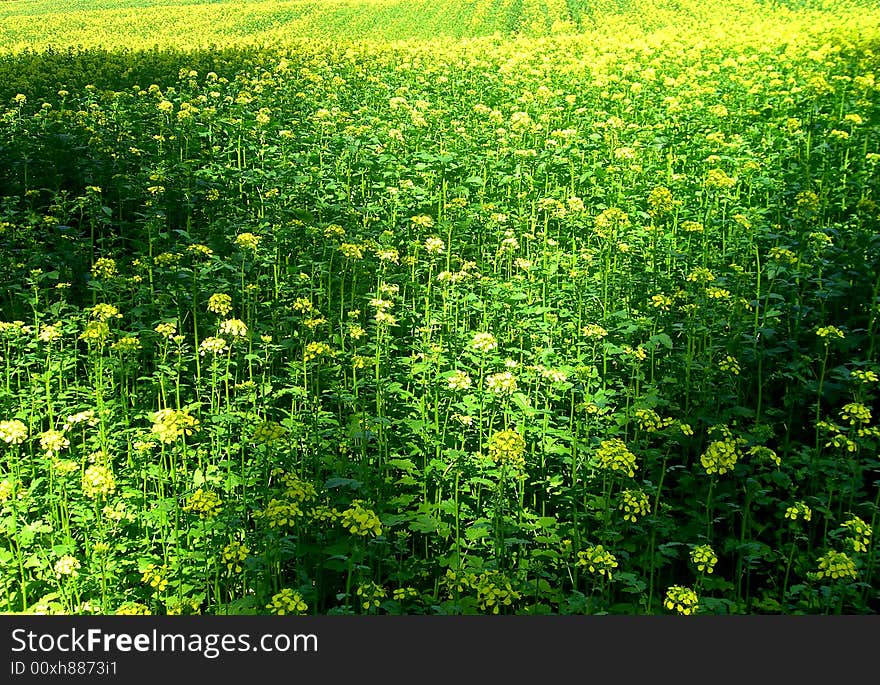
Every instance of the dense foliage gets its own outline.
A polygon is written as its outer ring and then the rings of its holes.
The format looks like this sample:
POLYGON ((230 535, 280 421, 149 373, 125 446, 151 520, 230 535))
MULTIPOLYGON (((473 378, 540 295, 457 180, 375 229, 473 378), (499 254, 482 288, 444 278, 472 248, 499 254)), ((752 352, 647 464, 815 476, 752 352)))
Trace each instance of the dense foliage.
MULTIPOLYGON (((404 42, 350 40, 371 30, 372 4, 196 3, 108 2, 80 47, 38 45, 0 57, 0 269, 5 287, 0 298, 0 609, 18 613, 875 613, 880 607, 876 530, 880 515, 877 409, 880 298, 878 54, 877 10, 851 3, 680 2, 609 5, 488 1, 376 5, 418 27, 450 25, 434 39, 404 42), (136 30, 114 34, 135 5, 168 18, 167 31, 137 50, 136 30), (189 51, 173 29, 182 15, 208 46, 239 30, 249 43, 189 51), (283 10, 294 14, 265 32, 234 22, 236 11, 262 16, 283 10), (345 15, 333 40, 308 35, 309 18, 345 15), (215 34, 201 16, 223 16, 215 34)), ((8 33, 19 27, 46 3, 21 1, 2 8, 8 33)))

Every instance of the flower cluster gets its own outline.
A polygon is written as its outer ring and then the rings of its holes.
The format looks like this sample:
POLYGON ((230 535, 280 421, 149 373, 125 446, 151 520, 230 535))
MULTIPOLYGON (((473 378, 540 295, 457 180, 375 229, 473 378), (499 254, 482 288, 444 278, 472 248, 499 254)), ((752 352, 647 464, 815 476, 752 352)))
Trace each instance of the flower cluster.
POLYGON ((333 356, 333 350, 328 343, 320 341, 312 341, 306 344, 303 354, 303 361, 310 361, 325 356, 333 356))
POLYGON ((799 501, 787 508, 785 514, 785 518, 794 521, 800 518, 808 522, 811 520, 812 514, 811 508, 803 501, 799 501))
POLYGON ((137 602, 126 602, 118 607, 114 613, 117 615, 151 615, 149 608, 144 604, 137 602))
POLYGON ((183 508, 183 511, 192 512, 204 519, 211 518, 217 515, 222 505, 222 499, 218 494, 212 491, 198 488, 191 496, 183 508))
POLYGON ((852 426, 860 425, 866 425, 870 423, 872 417, 870 408, 860 403, 851 403, 844 405, 840 413, 841 418, 852 426))
POLYGON ((166 588, 168 584, 168 570, 166 566, 160 566, 151 562, 143 570, 141 578, 142 582, 152 588, 156 592, 163 592, 166 588))
POLYGON ((4 479, 3 481, 0 481, 0 503, 4 502, 8 500, 14 495, 15 491, 15 486, 13 482, 8 479, 4 479))
POLYGON ((56 456, 62 450, 70 446, 70 442, 63 432, 51 429, 40 434, 40 448, 50 457, 56 456))
POLYGON ((117 275, 117 265, 114 259, 103 257, 97 259, 94 263, 91 270, 93 278, 98 279, 110 279, 117 275))
POLYGON ((668 427, 674 423, 673 418, 662 418, 658 413, 651 409, 644 408, 635 410, 635 415, 640 429, 646 432, 655 432, 668 427))
POLYGON ((7 444, 16 445, 23 443, 27 439, 28 433, 27 427, 22 421, 15 419, 0 421, 0 439, 7 444))
POLYGON ((172 443, 182 436, 188 436, 199 430, 200 425, 198 419, 192 416, 185 410, 178 410, 167 408, 155 412, 150 415, 152 423, 151 432, 163 443, 172 443))
POLYGON ((515 430, 509 429, 494 433, 488 443, 488 449, 490 458, 497 463, 504 465, 508 465, 516 469, 521 469, 525 466, 524 455, 526 446, 525 439, 515 430))
POLYGON ((209 297, 207 306, 208 310, 221 316, 225 316, 232 311, 232 299, 228 294, 216 293, 209 297))
POLYGON ((816 335, 825 340, 827 345, 827 339, 831 338, 844 339, 845 335, 842 330, 834 326, 824 326, 826 327, 821 327, 816 330, 816 335))
POLYGON ((315 487, 310 483, 302 480, 295 474, 276 470, 272 476, 277 476, 280 484, 284 489, 283 493, 286 498, 300 504, 314 499, 317 494, 315 487))
POLYGON ((833 580, 848 578, 855 579, 859 576, 854 561, 845 553, 831 550, 822 556, 817 560, 818 566, 818 570, 815 575, 817 579, 829 578, 833 580))
POLYGON ((696 567, 698 571, 709 574, 713 573, 715 566, 718 562, 718 558, 711 546, 707 544, 694 546, 690 554, 691 561, 696 567))
POLYGON ((848 532, 847 542, 854 552, 867 552, 870 545, 873 532, 872 527, 858 516, 853 517, 840 525, 848 532))
POLYGON ((199 354, 202 356, 206 356, 207 354, 218 355, 222 354, 229 350, 229 346, 224 338, 215 336, 209 336, 202 340, 199 346, 199 354))
POLYGON ((619 509, 624 512, 624 520, 635 523, 640 518, 651 512, 651 506, 648 496, 643 490, 633 490, 627 489, 622 492, 619 509))
POLYGON ((503 608, 512 606, 521 597, 520 593, 513 588, 511 582, 500 573, 483 572, 477 576, 474 583, 478 602, 481 610, 493 614, 499 614, 503 608))
POLYGON ((239 248, 256 251, 262 239, 262 237, 249 232, 244 232, 235 237, 235 243, 239 248))
POLYGON ((84 494, 91 499, 105 498, 116 490, 116 481, 111 471, 105 467, 100 465, 92 465, 86 469, 83 475, 82 482, 82 489, 84 494))
POLYGON ((350 507, 343 511, 340 518, 343 526, 355 535, 364 537, 369 536, 378 536, 382 534, 382 526, 379 518, 373 510, 363 507, 363 502, 356 500, 352 502, 350 507))
POLYGON ((597 324, 587 324, 581 328, 581 333, 585 338, 593 340, 599 340, 606 337, 608 334, 607 330, 597 324))
POLYGON ((578 552, 577 557, 577 565, 586 568, 589 572, 605 577, 610 580, 612 579, 612 574, 619 564, 615 556, 611 553, 604 549, 603 545, 595 545, 578 552))
POLYGON ((675 610, 681 615, 693 615, 698 608, 698 597, 695 591, 689 588, 677 585, 669 587, 664 602, 664 606, 669 610, 675 610))
POLYGON ((740 447, 743 441, 740 439, 736 439, 729 437, 711 442, 704 453, 700 456, 700 461, 708 475, 716 474, 721 475, 733 469, 740 455, 740 447))
POLYGON ((741 370, 740 364, 736 358, 730 355, 727 355, 718 362, 719 370, 730 373, 733 375, 739 375, 741 370))
POLYGON ((289 501, 276 498, 272 498, 264 508, 255 513, 255 517, 266 521, 270 528, 280 528, 286 526, 292 526, 296 523, 296 519, 303 516, 303 512, 297 502, 289 501))
POLYGON ((242 320, 232 318, 221 322, 219 327, 219 331, 222 335, 226 335, 235 338, 243 338, 247 337, 248 331, 248 327, 242 320))
POLYGON ((289 588, 285 588, 273 595, 270 602, 266 607, 273 615, 301 615, 306 613, 308 606, 300 593, 289 588))
POLYGON ((485 332, 479 332, 474 334, 471 342, 471 346, 474 350, 485 353, 489 352, 497 348, 498 344, 496 338, 491 333, 485 332))
POLYGON ((242 573, 242 564, 248 556, 250 549, 242 543, 237 541, 232 541, 223 548, 221 556, 222 562, 226 565, 227 569, 230 573, 242 573))
POLYGON ((638 467, 636 463, 636 457, 628 448, 624 442, 618 438, 610 438, 601 442, 595 454, 595 461, 596 465, 600 470, 626 474, 633 478, 638 467))
POLYGON ((749 448, 748 453, 750 456, 754 457, 760 461, 770 462, 777 467, 781 465, 781 459, 773 449, 765 446, 756 445, 749 448))
POLYGON ((104 321, 92 321, 88 322, 85 328, 78 338, 90 345, 103 345, 110 333, 109 325, 104 321))
POLYGON ((488 375, 485 380, 485 385, 487 390, 498 395, 508 395, 513 393, 517 390, 518 386, 516 377, 509 371, 488 375))
POLYGON ((67 576, 74 577, 78 575, 78 570, 81 566, 79 561, 75 558, 69 555, 64 555, 58 559, 54 565, 53 569, 57 578, 61 578, 67 576))
POLYGON ((400 602, 411 601, 419 598, 420 594, 416 588, 410 587, 402 587, 394 590, 391 597, 396 601, 400 602))
POLYGON ((387 596, 387 590, 373 581, 370 581, 357 587, 356 594, 364 611, 370 612, 374 611, 380 607, 381 603, 387 596))
POLYGON ((671 213, 674 208, 675 204, 673 196, 670 190, 663 186, 656 186, 649 194, 647 199, 648 205, 648 214, 655 219, 671 213))
POLYGON ((452 390, 466 390, 470 388, 472 384, 472 381, 469 375, 465 371, 455 370, 447 379, 447 387, 452 390))

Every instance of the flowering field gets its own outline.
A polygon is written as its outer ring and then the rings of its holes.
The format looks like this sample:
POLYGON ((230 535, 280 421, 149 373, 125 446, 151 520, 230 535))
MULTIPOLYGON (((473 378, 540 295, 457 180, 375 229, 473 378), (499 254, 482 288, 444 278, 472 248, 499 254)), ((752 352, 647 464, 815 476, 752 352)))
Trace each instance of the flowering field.
POLYGON ((595 614, 876 613, 880 608, 880 426, 880 235, 880 8, 842 0, 627 2, 568 0, 158 2, 17 0, 0 4, 0 305, 0 611, 35 613, 595 614))

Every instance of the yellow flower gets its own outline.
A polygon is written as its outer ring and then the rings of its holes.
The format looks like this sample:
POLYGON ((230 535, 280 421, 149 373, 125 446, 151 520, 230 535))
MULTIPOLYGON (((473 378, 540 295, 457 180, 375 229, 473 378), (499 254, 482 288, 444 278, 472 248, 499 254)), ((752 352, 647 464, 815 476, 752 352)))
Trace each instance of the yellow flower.
POLYGON ((40 448, 45 451, 48 456, 55 456, 63 449, 69 447, 70 443, 69 439, 65 436, 63 432, 50 429, 42 433, 40 437, 40 448))
POLYGON ((363 503, 358 500, 354 500, 348 509, 344 510, 341 515, 341 522, 344 527, 349 530, 352 534, 364 537, 369 536, 378 536, 382 534, 382 527, 378 516, 372 510, 364 508, 363 503))
POLYGON ((221 334, 230 336, 234 338, 238 337, 243 338, 247 336, 248 332, 248 327, 244 322, 238 319, 231 319, 221 322, 219 329, 221 334))
POLYGON ((617 568, 619 564, 615 556, 611 553, 605 550, 602 545, 596 545, 579 552, 578 555, 577 565, 586 568, 590 573, 594 573, 600 576, 604 576, 611 581, 613 571, 617 568))
POLYGON ((736 180, 728 176, 723 170, 717 169, 710 169, 707 175, 703 186, 710 190, 725 190, 731 188, 736 184, 736 180))
POLYGON ((212 337, 207 337, 202 340, 199 347, 199 352, 201 356, 205 356, 207 354, 217 355, 222 354, 230 349, 225 339, 224 338, 211 336, 212 337))
POLYGON ((15 491, 15 484, 8 479, 4 479, 6 480, 0 481, 0 503, 4 502, 8 500, 14 495, 15 491))
POLYGON ((596 324, 589 324, 582 327, 581 332, 583 336, 589 339, 596 340, 602 339, 608 335, 607 330, 596 324))
POLYGON ((82 334, 80 334, 79 339, 85 341, 88 345, 95 344, 102 345, 106 339, 110 334, 110 330, 108 324, 104 321, 91 321, 86 326, 82 334))
POLYGON ((517 390, 517 381, 515 376, 509 371, 493 374, 486 377, 485 382, 486 389, 495 394, 501 395, 506 394, 511 394, 517 390))
POLYGON ((489 456, 496 462, 503 464, 508 464, 516 468, 521 468, 525 465, 524 456, 526 445, 524 438, 519 433, 514 430, 503 430, 493 434, 489 441, 488 446, 489 456))
POLYGON ((113 474, 105 467, 98 465, 92 465, 86 469, 82 479, 82 485, 83 493, 91 499, 104 498, 116 490, 116 483, 113 474))
POLYGON ((676 611, 681 615, 691 615, 698 609, 698 598, 694 590, 681 586, 675 585, 668 588, 664 604, 667 609, 676 611))
POLYGON ((852 547, 854 552, 867 552, 870 545, 873 532, 872 527, 858 516, 854 516, 840 526, 848 531, 850 536, 847 540, 848 544, 852 547))
POLYGON ((217 493, 199 488, 193 494, 182 510, 196 513, 199 517, 205 519, 214 517, 220 511, 222 504, 222 499, 217 493))
POLYGON ((233 541, 224 547, 221 555, 223 563, 227 566, 229 573, 242 573, 242 564, 250 553, 250 549, 241 542, 233 541))
POLYGON ((91 273, 95 279, 108 279, 114 277, 117 273, 117 266, 115 260, 108 258, 98 258, 94 264, 91 273))
POLYGON ((656 219, 672 212, 674 208, 674 199, 670 190, 663 186, 657 186, 648 194, 648 213, 651 217, 656 219))
POLYGON ((150 563, 144 569, 141 580, 156 592, 161 592, 165 590, 168 584, 167 575, 168 571, 167 567, 150 563))
POLYGON ((54 565, 53 569, 57 578, 61 578, 65 576, 74 577, 78 575, 78 570, 80 567, 80 562, 75 558, 69 555, 64 555, 58 559, 54 565))
POLYGON ((646 493, 641 490, 630 490, 628 489, 623 491, 619 509, 624 512, 624 520, 635 523, 639 518, 648 514, 651 510, 650 501, 646 493))
POLYGON ((636 463, 636 457, 628 448, 624 442, 618 438, 610 438, 601 442, 594 456, 596 467, 602 470, 623 473, 633 478, 638 467, 636 463))
POLYGON ((672 298, 667 295, 661 294, 656 294, 651 297, 651 306, 668 312, 673 303, 672 298))
POLYGON ((612 207, 604 210, 594 219, 594 227, 597 235, 602 238, 607 239, 618 229, 623 228, 629 225, 629 216, 621 209, 612 207))
POLYGON ((812 512, 809 506, 804 501, 799 501, 787 508, 785 514, 785 518, 796 521, 799 517, 808 522, 811 520, 812 512))
POLYGON ((114 343, 110 348, 122 354, 132 354, 138 351, 142 348, 140 341, 135 335, 129 335, 121 338, 114 343))
POLYGON ((325 342, 314 341, 307 343, 303 353, 303 361, 308 361, 325 356, 332 356, 334 353, 333 349, 325 342))
POLYGON ((270 603, 265 606, 274 615, 303 614, 308 610, 308 606, 300 594, 289 588, 286 588, 272 596, 270 603))
POLYGON ((469 375, 465 371, 456 370, 447 379, 447 387, 452 390, 466 390, 470 388, 472 384, 472 381, 469 375))
POLYGON ((104 303, 98 303, 90 309, 90 317, 99 321, 106 321, 115 318, 121 318, 122 316, 116 306, 104 303))
POLYGON ((471 346, 474 350, 485 353, 489 352, 497 348, 497 340, 491 333, 485 332, 478 332, 473 335, 471 346))
POLYGON ((674 421, 670 418, 661 418, 654 410, 644 408, 642 409, 637 409, 635 413, 640 429, 649 432, 656 432, 672 425, 674 421))
POLYGON ((286 434, 286 430, 279 423, 272 421, 264 421, 255 428, 253 435, 253 441, 263 444, 270 443, 281 438, 286 434))
POLYGON ((720 370, 731 373, 733 375, 739 375, 741 370, 738 361, 733 357, 728 355, 720 361, 718 365, 720 370))
POLYGON ((163 336, 166 340, 169 339, 175 335, 177 331, 176 324, 172 322, 164 322, 158 324, 154 329, 155 332, 163 336))
POLYGON ((162 442, 167 444, 175 441, 182 436, 188 436, 199 430, 200 425, 198 419, 192 416, 185 410, 177 410, 168 408, 152 413, 150 417, 152 422, 151 432, 162 442))
POLYGON ((834 338, 842 339, 846 336, 840 329, 834 326, 824 326, 826 327, 821 327, 816 330, 816 335, 823 339, 834 338))
POLYGON ((270 528, 279 528, 287 526, 293 526, 296 522, 297 518, 303 516, 303 512, 296 501, 284 501, 277 498, 272 498, 264 508, 255 514, 256 517, 266 520, 270 528))
POLYGON ((19 419, 8 420, 0 421, 0 439, 7 444, 17 445, 23 443, 27 437, 28 433, 26 425, 19 419))
POLYGON ((235 239, 235 243, 239 248, 255 251, 257 250, 258 246, 262 239, 262 237, 249 232, 245 232, 238 235, 235 239))
POLYGON ((870 408, 860 403, 850 403, 843 406, 840 414, 841 418, 846 421, 852 426, 859 424, 866 425, 870 422, 872 416, 870 408))
POLYGON ((232 299, 228 294, 216 293, 209 297, 207 306, 208 310, 219 315, 224 316, 228 314, 232 309, 232 299))
POLYGON ((387 596, 387 592, 385 588, 371 581, 357 588, 356 595, 360 598, 361 604, 364 610, 368 611, 376 609, 381 605, 381 601, 387 596))
POLYGON ((816 574, 817 579, 829 578, 833 580, 848 578, 855 579, 858 577, 858 572, 852 559, 844 553, 831 550, 817 560, 818 566, 818 571, 816 574))
POLYGON ((445 249, 445 245, 442 239, 435 237, 430 237, 425 240, 424 246, 427 254, 441 254, 445 249))
POLYGON ((355 260, 359 260, 363 258, 363 249, 360 245, 349 243, 342 243, 339 248, 340 252, 348 259, 355 260))
POLYGON ((709 475, 716 474, 721 475, 733 469, 740 455, 739 447, 744 441, 741 439, 734 439, 726 436, 724 439, 711 442, 706 450, 701 457, 700 461, 706 471, 709 475))
POLYGON ((691 561, 699 571, 709 574, 713 573, 715 565, 717 564, 718 558, 711 546, 705 544, 696 546, 692 550, 690 556, 691 561))
POLYGON ((151 615, 151 613, 147 606, 141 603, 135 602, 128 602, 121 605, 115 612, 116 615, 151 615))
POLYGON ((419 228, 430 228, 434 226, 434 222, 433 218, 427 215, 419 215, 411 217, 410 221, 413 226, 419 228))

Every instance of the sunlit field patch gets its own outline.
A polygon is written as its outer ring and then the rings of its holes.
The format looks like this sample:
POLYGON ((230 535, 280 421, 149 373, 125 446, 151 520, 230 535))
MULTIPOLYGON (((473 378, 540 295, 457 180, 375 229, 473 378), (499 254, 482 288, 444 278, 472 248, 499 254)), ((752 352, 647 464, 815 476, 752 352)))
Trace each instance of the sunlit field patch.
POLYGON ((878 9, 858 2, 617 3, 507 2, 70 2, 16 1, 0 6, 6 50, 0 58, 0 531, 0 611, 29 613, 276 614, 647 614, 875 613, 880 607, 876 530, 880 517, 878 404, 880 299, 878 56, 878 9))

